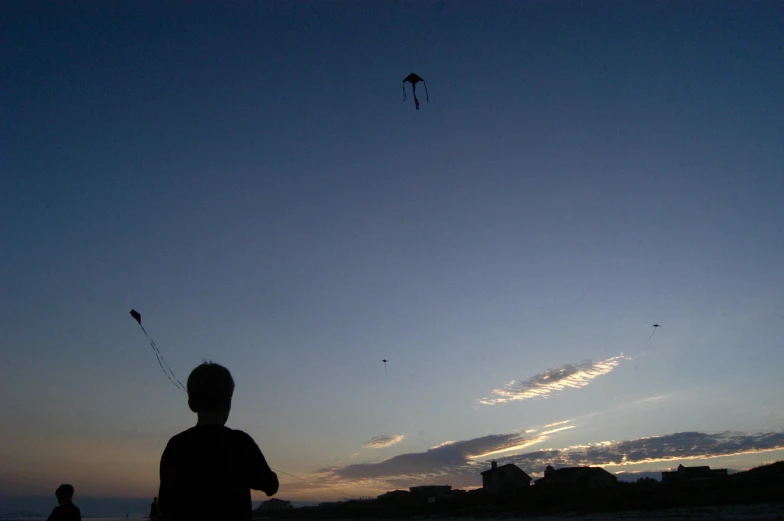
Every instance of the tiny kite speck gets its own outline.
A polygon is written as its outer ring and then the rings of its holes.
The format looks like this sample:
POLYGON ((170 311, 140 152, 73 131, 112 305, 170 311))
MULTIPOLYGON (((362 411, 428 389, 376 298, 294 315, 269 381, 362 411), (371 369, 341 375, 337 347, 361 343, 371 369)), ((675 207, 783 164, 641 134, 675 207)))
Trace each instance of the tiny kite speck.
POLYGON ((650 327, 654 328, 652 334, 650 335, 648 340, 650 340, 655 333, 657 328, 662 327, 658 324, 654 324, 654 325, 650 327))
POLYGON ((387 360, 385 359, 381 361, 384 363, 385 374, 389 374, 387 372, 387 368, 386 366, 387 360))
POLYGON ((429 97, 427 89, 425 80, 421 77, 414 73, 410 73, 403 81, 403 98, 405 102, 407 99, 405 88, 405 83, 408 82, 412 84, 412 90, 414 98, 416 110, 419 110, 420 104, 418 99, 416 95, 416 84, 421 81, 423 83, 425 90, 427 102, 429 103, 429 97))

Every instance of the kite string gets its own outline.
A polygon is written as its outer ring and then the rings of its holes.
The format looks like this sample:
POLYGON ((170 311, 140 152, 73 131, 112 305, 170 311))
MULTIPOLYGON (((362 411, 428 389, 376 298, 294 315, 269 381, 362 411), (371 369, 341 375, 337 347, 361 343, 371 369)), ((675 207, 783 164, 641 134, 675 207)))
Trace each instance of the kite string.
POLYGON ((176 377, 171 369, 165 361, 162 355, 153 342, 150 338, 150 344, 156 352, 156 357, 159 363, 159 365, 171 383, 176 386, 179 390, 186 391, 185 386, 176 377))
MULTIPOLYGON (((171 369, 163 358, 154 341, 147 332, 143 325, 139 322, 140 327, 147 338, 156 355, 160 367, 171 383, 180 389, 187 392, 187 390, 183 384, 176 377, 171 369)), ((293 474, 277 469, 271 467, 273 471, 289 476, 302 481, 310 485, 324 488, 350 499, 358 499, 355 497, 349 495, 327 486, 311 482, 293 474)))
POLYGON ((153 339, 149 335, 141 323, 138 323, 148 340, 156 355, 160 367, 171 383, 181 390, 186 391, 186 387, 179 381, 163 358, 163 356, 158 349, 153 339))
POLYGON ((150 341, 150 344, 156 352, 156 356, 162 369, 172 383, 180 389, 186 391, 184 384, 179 380, 168 365, 152 339, 148 337, 150 341))
POLYGON ((295 478, 313 486, 321 487, 330 490, 334 492, 350 499, 358 499, 355 497, 349 495, 327 486, 316 483, 311 482, 295 475, 286 472, 272 467, 270 467, 273 471, 295 478))

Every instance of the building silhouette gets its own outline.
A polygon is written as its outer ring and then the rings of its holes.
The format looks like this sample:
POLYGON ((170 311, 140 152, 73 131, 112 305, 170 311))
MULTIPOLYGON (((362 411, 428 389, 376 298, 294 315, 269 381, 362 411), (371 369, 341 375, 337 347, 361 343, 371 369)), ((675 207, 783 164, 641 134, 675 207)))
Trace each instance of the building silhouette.
POLYGON ((713 482, 728 477, 727 469, 712 469, 708 466, 686 467, 680 464, 676 471, 668 471, 662 472, 662 484, 687 484, 713 482))
POLYGON ((594 489, 600 489, 614 487, 618 482, 617 477, 600 467, 572 467, 556 469, 548 465, 542 478, 538 479, 534 482, 536 486, 542 486, 565 485, 583 488, 594 489))
POLYGON ((481 472, 483 482, 482 489, 487 492, 494 493, 517 489, 530 486, 532 478, 521 469, 514 464, 510 463, 499 467, 496 461, 491 461, 491 469, 481 472))
POLYGON ((451 485, 425 485, 411 487, 407 490, 396 490, 385 493, 377 497, 378 501, 388 504, 394 504, 398 505, 411 504, 434 503, 444 500, 449 500, 467 493, 462 490, 454 490, 451 485))

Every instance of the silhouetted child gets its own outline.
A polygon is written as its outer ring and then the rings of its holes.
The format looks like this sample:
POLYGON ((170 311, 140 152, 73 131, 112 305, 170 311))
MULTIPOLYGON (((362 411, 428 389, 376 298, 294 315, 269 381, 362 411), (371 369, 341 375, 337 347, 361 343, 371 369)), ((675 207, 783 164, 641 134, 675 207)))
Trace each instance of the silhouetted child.
POLYGON ((55 493, 59 506, 55 507, 49 517, 47 521, 81 521, 81 514, 79 508, 74 505, 72 501, 74 493, 74 487, 69 484, 63 484, 57 488, 55 493))
POLYGON ((161 515, 169 521, 247 521, 251 519, 251 500, 250 489, 260 490, 271 496, 277 492, 279 486, 278 477, 270 468, 255 441, 247 433, 224 427, 229 415, 234 388, 234 382, 230 373, 225 367, 208 361, 194 368, 187 381, 188 405, 198 418, 196 426, 172 437, 164 450, 160 465, 160 485, 158 499, 158 508, 161 515))
POLYGON ((149 516, 150 521, 159 521, 161 518, 158 505, 158 498, 154 497, 153 501, 151 504, 151 508, 149 516))

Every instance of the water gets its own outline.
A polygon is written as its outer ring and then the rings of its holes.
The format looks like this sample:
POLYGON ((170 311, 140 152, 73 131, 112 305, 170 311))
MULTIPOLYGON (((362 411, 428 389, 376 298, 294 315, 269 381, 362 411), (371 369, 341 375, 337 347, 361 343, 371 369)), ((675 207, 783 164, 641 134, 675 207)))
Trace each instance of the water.
MULTIPOLYGON (((81 511, 82 519, 94 521, 106 520, 124 521, 128 513, 128 521, 139 521, 149 514, 152 498, 109 498, 82 496, 74 497, 74 503, 81 511)), ((57 505, 57 501, 54 495, 14 496, 0 494, 0 521, 31 521, 46 520, 57 505)))

